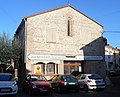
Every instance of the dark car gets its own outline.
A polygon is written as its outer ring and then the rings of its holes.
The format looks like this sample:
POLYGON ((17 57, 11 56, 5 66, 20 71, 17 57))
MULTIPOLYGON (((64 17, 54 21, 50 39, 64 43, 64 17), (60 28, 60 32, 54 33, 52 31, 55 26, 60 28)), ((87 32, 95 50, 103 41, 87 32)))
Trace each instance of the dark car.
POLYGON ((79 92, 79 88, 78 81, 74 76, 70 75, 55 75, 51 80, 50 78, 52 89, 58 90, 56 91, 61 92, 65 90, 74 90, 75 92, 79 92))
POLYGON ((108 76, 115 76, 120 75, 120 69, 114 69, 107 71, 108 76))
POLYGON ((35 94, 46 93, 44 94, 48 93, 46 94, 52 94, 52 92, 51 83, 48 81, 47 80, 45 77, 46 76, 35 74, 29 74, 23 82, 23 90, 27 92, 29 95, 35 94))

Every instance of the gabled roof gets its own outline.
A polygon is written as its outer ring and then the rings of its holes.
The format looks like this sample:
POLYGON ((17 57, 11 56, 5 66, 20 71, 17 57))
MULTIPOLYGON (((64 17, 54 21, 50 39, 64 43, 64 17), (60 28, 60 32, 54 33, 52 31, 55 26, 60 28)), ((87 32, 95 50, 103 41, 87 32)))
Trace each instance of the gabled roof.
POLYGON ((103 27, 103 26, 89 17, 81 12, 70 5, 65 5, 67 6, 64 6, 50 10, 38 13, 39 14, 34 14, 30 16, 26 16, 25 19, 36 16, 42 14, 46 13, 57 10, 67 7, 70 7, 78 12, 88 18, 102 27, 103 27))
POLYGON ((104 47, 109 48, 113 49, 114 48, 110 45, 108 44, 104 47))
POLYGON ((104 46, 109 49, 110 49, 110 48, 115 51, 119 51, 119 48, 115 47, 117 48, 115 48, 108 44, 109 45, 104 46))

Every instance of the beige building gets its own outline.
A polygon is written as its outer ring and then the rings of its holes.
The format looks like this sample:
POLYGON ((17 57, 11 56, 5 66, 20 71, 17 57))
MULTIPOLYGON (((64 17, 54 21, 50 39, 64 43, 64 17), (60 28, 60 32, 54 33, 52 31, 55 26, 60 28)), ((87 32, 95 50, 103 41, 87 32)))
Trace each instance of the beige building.
POLYGON ((78 71, 84 73, 98 73, 103 76, 105 76, 105 63, 104 59, 105 55, 105 43, 102 32, 103 32, 103 26, 93 20, 76 9, 69 5, 47 11, 25 17, 22 21, 17 30, 14 36, 19 38, 22 44, 23 50, 22 62, 19 66, 19 70, 21 75, 21 77, 25 76, 25 71, 32 73, 40 73, 44 74, 48 76, 52 76, 56 74, 70 74, 74 71, 78 71))

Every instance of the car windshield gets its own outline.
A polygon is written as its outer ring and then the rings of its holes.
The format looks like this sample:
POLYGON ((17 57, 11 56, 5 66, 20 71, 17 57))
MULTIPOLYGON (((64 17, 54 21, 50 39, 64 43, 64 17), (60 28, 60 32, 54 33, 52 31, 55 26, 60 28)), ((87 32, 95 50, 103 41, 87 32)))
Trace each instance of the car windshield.
POLYGON ((61 77, 63 78, 61 79, 69 81, 70 80, 78 80, 73 76, 66 75, 61 77))
POLYGON ((13 80, 13 76, 11 75, 0 75, 0 81, 9 81, 13 80))
POLYGON ((98 75, 92 75, 87 77, 90 79, 103 79, 98 75))
POLYGON ((38 76, 32 75, 31 78, 32 81, 46 81, 46 78, 43 76, 38 76))

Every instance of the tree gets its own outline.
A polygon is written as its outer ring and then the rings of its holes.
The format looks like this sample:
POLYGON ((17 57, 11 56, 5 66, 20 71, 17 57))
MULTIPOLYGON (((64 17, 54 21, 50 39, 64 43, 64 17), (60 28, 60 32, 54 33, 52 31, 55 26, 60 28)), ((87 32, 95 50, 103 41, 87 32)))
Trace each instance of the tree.
POLYGON ((0 62, 4 64, 10 63, 8 62, 10 61, 12 57, 11 56, 12 52, 11 51, 12 45, 11 44, 11 40, 5 32, 0 36, 0 62))
POLYGON ((18 39, 14 38, 13 39, 13 40, 8 37, 9 35, 8 36, 5 32, 1 35, 0 36, 0 60, 1 64, 6 64, 11 63, 11 59, 12 60, 15 62, 17 59, 18 61, 21 55, 21 45, 18 39))
POLYGON ((19 40, 20 39, 18 39, 14 37, 12 41, 12 58, 14 62, 19 60, 21 56, 22 50, 21 44, 19 40))

